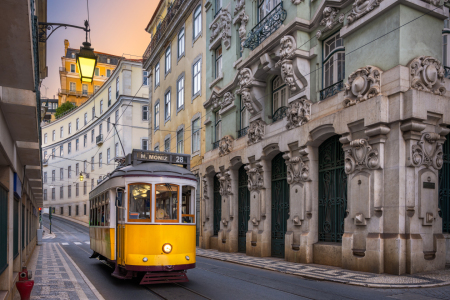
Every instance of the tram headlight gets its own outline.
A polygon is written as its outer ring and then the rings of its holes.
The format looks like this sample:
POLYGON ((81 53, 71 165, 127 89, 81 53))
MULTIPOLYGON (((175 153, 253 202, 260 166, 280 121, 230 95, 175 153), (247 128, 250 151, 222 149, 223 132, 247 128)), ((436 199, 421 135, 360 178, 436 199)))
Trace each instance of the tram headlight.
POLYGON ((185 256, 186 260, 188 260, 189 262, 190 258, 189 256, 185 256))
POLYGON ((167 243, 163 245, 162 249, 164 253, 169 254, 172 250, 172 245, 168 243, 167 243))

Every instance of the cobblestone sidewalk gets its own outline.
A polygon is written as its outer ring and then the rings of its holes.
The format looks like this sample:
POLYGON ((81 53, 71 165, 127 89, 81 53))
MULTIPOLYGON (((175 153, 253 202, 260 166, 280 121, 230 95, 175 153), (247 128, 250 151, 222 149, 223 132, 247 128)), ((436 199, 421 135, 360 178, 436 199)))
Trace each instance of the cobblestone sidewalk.
POLYGON ((58 243, 52 243, 48 242, 43 244, 40 248, 37 261, 36 270, 34 275, 35 285, 32 292, 31 299, 62 299, 66 300, 85 299, 96 299, 103 300, 103 298, 84 275, 73 262, 58 243))
POLYGON ((198 256, 236 263, 289 274, 298 275, 307 278, 319 280, 324 280, 355 285, 380 288, 405 288, 434 287, 446 285, 450 285, 450 269, 411 275, 400 276, 385 274, 377 274, 345 270, 340 268, 334 267, 311 264, 304 264, 288 262, 280 259, 272 258, 262 258, 247 256, 242 253, 226 253, 215 250, 209 250, 197 248, 196 252, 198 256))

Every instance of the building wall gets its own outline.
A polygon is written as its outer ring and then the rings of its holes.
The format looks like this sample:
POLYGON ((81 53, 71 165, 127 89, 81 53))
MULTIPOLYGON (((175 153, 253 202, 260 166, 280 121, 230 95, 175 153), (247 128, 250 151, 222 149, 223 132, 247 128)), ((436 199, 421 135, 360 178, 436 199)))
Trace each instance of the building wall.
POLYGON ((134 149, 142 149, 142 139, 147 139, 148 127, 148 120, 142 120, 142 107, 147 105, 148 86, 143 86, 143 74, 141 62, 122 60, 115 71, 95 95, 75 110, 61 118, 42 127, 43 143, 42 148, 44 160, 43 174, 47 173, 47 181, 44 185, 44 194, 47 190, 47 198, 44 202, 45 207, 56 207, 56 215, 61 213, 60 207, 64 207, 63 214, 69 216, 69 211, 68 207, 71 206, 71 217, 88 222, 89 207, 84 213, 84 204, 88 205, 88 195, 92 188, 97 185, 97 180, 116 168, 115 158, 123 157, 134 149), (83 173, 88 188, 84 194, 84 183, 80 181, 79 174, 76 173, 76 163, 79 163, 79 171, 83 173), (103 143, 97 144, 100 123, 102 127, 103 143), (111 86, 111 105, 108 107, 108 90, 111 86), (119 78, 119 92, 116 96, 116 78, 119 78), (64 148, 63 157, 60 156, 60 148, 62 144, 64 148), (79 183, 79 195, 76 196, 76 183, 79 183), (68 197, 68 185, 71 185, 71 197, 68 197), (55 189, 55 199, 52 199, 52 185, 55 189), (64 137, 60 138, 60 130, 63 126, 64 137), (60 179, 60 168, 63 168, 63 180, 60 179), (88 162, 86 172, 84 174, 84 161, 88 162), (68 143, 71 143, 71 153, 68 155, 68 143), (52 173, 55 169, 55 181, 52 183, 52 173), (76 119, 79 119, 79 129, 76 130, 76 119), (53 131, 56 131, 56 140, 52 140, 53 131), (79 151, 76 150, 76 142, 79 138, 79 151), (76 215, 76 205, 79 205, 79 216, 76 215), (69 123, 72 127, 72 133, 68 134, 69 123), (84 124, 84 117, 87 112, 87 125, 84 124), (87 145, 84 147, 84 138, 87 134, 87 145), (55 158, 51 157, 52 149, 55 149, 55 158), (63 185, 63 197, 60 197, 60 189, 63 185), (92 118, 92 108, 94 108, 96 117, 92 118), (116 111, 118 111, 119 120, 116 124, 116 111), (71 166, 71 178, 68 178, 68 171, 71 166), (108 117, 111 123, 108 131, 107 129, 108 117), (98 163, 102 154, 102 166, 98 163), (108 160, 107 153, 110 149, 110 159, 108 160), (92 141, 92 130, 94 130, 94 138, 92 141), (99 111, 102 103, 103 112, 99 111), (94 164, 90 163, 94 156, 94 164), (115 123, 117 131, 113 128, 115 123), (45 141, 47 135, 47 144, 45 141))

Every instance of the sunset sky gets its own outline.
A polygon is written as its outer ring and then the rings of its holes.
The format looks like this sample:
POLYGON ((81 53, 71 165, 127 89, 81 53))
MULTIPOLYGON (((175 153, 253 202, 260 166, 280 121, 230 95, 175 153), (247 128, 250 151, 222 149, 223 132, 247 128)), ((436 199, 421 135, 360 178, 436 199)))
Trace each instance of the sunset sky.
MULTIPOLYGON (((89 0, 89 7, 92 47, 97 51, 118 55, 127 54, 126 58, 141 58, 150 40, 150 35, 144 30, 160 0, 89 0)), ((41 97, 57 98, 57 91, 60 86, 59 71, 61 64, 61 58, 64 54, 64 39, 68 39, 72 48, 79 48, 85 40, 85 34, 82 30, 70 28, 66 29, 60 28, 52 34, 47 43, 47 56, 48 76, 43 82, 41 89, 41 97)), ((87 9, 86 0, 48 0, 48 10, 47 23, 64 23, 73 25, 82 26, 87 18, 87 9)))

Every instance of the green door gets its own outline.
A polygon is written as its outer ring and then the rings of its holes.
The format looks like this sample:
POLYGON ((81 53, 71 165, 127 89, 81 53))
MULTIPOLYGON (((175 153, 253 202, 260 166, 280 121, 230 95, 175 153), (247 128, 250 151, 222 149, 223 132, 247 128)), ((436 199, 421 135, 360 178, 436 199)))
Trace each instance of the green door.
POLYGON ((214 236, 217 236, 220 229, 221 213, 221 201, 220 186, 220 182, 216 174, 214 177, 214 193, 213 208, 214 212, 213 217, 213 232, 214 236))
POLYGON ((289 217, 289 187, 287 181, 287 167, 281 153, 273 158, 272 163, 272 208, 271 212, 272 217, 271 236, 271 253, 272 257, 284 258, 285 254, 285 237, 287 226, 287 220, 289 217))
POLYGON ((250 216, 250 192, 248 189, 248 176, 243 166, 242 165, 238 172, 238 227, 238 252, 246 253, 246 233, 248 230, 248 223, 250 216))
POLYGON ((347 176, 344 171, 344 153, 338 136, 336 135, 323 142, 319 149, 319 241, 328 242, 334 242, 341 243, 344 230, 344 219, 346 215, 347 201, 347 176))
POLYGON ((443 159, 444 161, 442 169, 439 172, 439 214, 442 218, 442 223, 443 227, 442 229, 443 233, 450 233, 450 139, 450 135, 446 135, 446 140, 443 146, 443 159))

